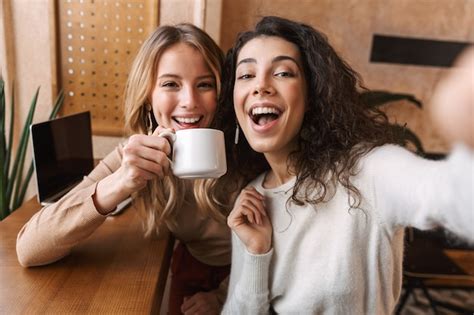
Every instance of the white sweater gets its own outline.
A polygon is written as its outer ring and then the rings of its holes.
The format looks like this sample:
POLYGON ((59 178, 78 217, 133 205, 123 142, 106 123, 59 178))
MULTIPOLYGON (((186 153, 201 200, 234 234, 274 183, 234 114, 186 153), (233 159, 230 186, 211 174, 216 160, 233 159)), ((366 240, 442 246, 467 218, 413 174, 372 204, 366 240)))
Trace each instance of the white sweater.
POLYGON ((342 186, 338 187, 335 196, 327 203, 318 205, 314 208, 307 205, 299 207, 291 203, 286 210, 286 201, 291 195, 294 179, 277 188, 265 190, 262 185, 265 174, 261 175, 250 184, 265 196, 265 203, 273 228, 273 247, 266 255, 251 255, 237 236, 233 234, 232 245, 232 268, 228 295, 223 314, 268 314, 270 307, 279 314, 391 314, 399 297, 402 284, 402 270, 404 227, 409 226, 425 229, 441 225, 469 240, 474 240, 474 222, 473 189, 474 173, 473 152, 463 147, 456 148, 447 161, 430 161, 422 159, 399 146, 386 145, 372 151, 361 160, 359 174, 352 179, 363 197, 360 209, 349 209, 348 194, 342 186))

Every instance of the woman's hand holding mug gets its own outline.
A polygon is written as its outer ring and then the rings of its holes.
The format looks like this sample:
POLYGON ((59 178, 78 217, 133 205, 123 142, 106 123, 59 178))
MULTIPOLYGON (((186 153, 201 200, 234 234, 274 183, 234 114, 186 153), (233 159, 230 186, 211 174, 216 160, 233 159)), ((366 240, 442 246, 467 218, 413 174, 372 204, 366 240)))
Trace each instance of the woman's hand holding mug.
POLYGON ((113 173, 99 181, 94 195, 92 197, 95 205, 98 212, 105 215, 109 214, 115 210, 118 205, 133 194, 146 186, 147 181, 157 178, 161 178, 167 175, 170 171, 170 163, 168 157, 171 151, 170 143, 164 138, 157 136, 167 129, 158 127, 152 135, 148 135, 138 134, 131 136, 122 151, 122 161, 120 167, 113 173))
POLYGON ((162 178, 170 172, 170 162, 168 157, 171 153, 171 146, 168 140, 158 135, 170 129, 157 127, 152 135, 137 134, 130 137, 128 143, 124 146, 123 151, 122 163, 118 171, 122 175, 119 177, 123 187, 131 193, 140 190, 146 186, 147 181, 158 178, 162 178))
POLYGON ((244 244, 249 252, 253 254, 262 254, 266 253, 271 249, 272 243, 272 226, 268 216, 267 216, 264 203, 264 197, 253 187, 248 187, 243 189, 236 201, 235 205, 228 217, 227 221, 228 225, 237 235, 244 244))

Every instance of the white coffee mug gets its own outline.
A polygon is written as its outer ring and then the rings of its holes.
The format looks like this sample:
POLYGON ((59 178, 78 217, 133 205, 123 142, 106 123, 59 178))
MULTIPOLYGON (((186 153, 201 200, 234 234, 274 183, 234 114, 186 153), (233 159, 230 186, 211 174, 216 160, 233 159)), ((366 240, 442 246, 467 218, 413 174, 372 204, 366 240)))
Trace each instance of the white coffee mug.
POLYGON ((180 178, 194 179, 201 178, 217 178, 225 174, 227 170, 224 137, 224 133, 219 130, 204 128, 195 128, 179 130, 174 133, 167 130, 158 135, 167 138, 172 145, 172 157, 171 166, 173 174, 180 178))

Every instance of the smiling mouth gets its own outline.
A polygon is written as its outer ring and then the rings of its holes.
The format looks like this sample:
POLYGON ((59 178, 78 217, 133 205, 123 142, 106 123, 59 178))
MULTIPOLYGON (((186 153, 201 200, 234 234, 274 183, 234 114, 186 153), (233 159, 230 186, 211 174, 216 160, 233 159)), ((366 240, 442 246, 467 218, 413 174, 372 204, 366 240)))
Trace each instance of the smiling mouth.
POLYGON ((263 126, 273 121, 278 119, 281 114, 280 110, 274 107, 256 107, 252 108, 249 114, 250 117, 254 123, 260 126, 263 126))
POLYGON ((176 116, 171 118, 179 125, 183 127, 197 127, 203 118, 203 116, 187 117, 176 117, 176 116))

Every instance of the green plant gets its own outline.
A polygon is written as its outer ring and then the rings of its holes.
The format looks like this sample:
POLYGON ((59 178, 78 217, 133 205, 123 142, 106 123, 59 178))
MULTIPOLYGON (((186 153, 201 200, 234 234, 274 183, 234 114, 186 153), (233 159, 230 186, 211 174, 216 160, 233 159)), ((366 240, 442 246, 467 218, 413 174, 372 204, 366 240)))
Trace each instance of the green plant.
MULTIPOLYGON (((13 151, 15 106, 14 89, 12 88, 10 107, 9 127, 6 130, 6 106, 5 83, 0 75, 0 176, 0 220, 2 220, 21 205, 24 199, 28 185, 32 176, 34 169, 32 159, 25 177, 24 175, 24 166, 31 125, 35 111, 40 88, 38 88, 31 102, 28 114, 22 129, 19 142, 15 151, 16 153, 12 164, 13 151)), ((62 90, 58 95, 52 110, 50 114, 49 119, 55 118, 64 100, 64 95, 62 90)))
MULTIPOLYGON (((403 100, 407 101, 421 109, 423 104, 411 94, 395 93, 379 90, 368 91, 361 92, 361 96, 364 103, 371 107, 376 107, 384 105, 393 102, 403 100)), ((420 140, 416 134, 406 127, 406 125, 392 124, 393 128, 394 128, 396 133, 399 134, 402 139, 404 139, 405 145, 409 142, 413 144, 416 149, 416 153, 420 155, 424 155, 425 153, 423 146, 420 140)))

